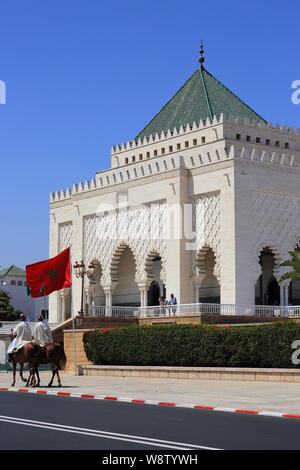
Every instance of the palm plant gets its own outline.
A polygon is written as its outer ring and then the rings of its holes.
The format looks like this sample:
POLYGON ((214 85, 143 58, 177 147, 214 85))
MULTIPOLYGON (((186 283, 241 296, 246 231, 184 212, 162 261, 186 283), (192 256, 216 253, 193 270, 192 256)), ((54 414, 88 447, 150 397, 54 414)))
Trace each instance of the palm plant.
POLYGON ((298 244, 296 249, 294 250, 290 250, 288 251, 292 258, 292 259, 285 261, 280 264, 280 266, 285 266, 292 267, 293 269, 284 274, 280 279, 279 282, 281 282, 288 279, 292 279, 300 281, 300 244, 298 244))

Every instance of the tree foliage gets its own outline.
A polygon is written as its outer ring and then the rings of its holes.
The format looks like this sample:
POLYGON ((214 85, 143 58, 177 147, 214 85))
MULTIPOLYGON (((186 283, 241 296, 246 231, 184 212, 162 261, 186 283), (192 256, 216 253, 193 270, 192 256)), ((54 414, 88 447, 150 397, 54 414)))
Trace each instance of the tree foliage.
POLYGON ((2 290, 0 290, 0 320, 5 321, 14 321, 19 319, 19 315, 18 313, 10 303, 11 298, 8 293, 2 290))
POLYGON ((281 282, 288 279, 296 280, 300 281, 300 244, 298 244, 297 248, 294 250, 289 250, 289 254, 291 255, 292 259, 284 261, 284 262, 279 265, 281 266, 285 266, 293 268, 281 277, 279 282, 281 282))

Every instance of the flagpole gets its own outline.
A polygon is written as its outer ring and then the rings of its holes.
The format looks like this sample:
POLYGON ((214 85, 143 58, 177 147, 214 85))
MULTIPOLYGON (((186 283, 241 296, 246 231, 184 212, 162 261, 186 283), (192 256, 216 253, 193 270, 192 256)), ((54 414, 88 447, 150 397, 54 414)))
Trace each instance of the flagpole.
POLYGON ((26 297, 26 311, 28 319, 29 319, 29 301, 27 291, 27 286, 25 291, 26 297))
POLYGON ((44 289, 44 312, 45 316, 44 319, 46 316, 46 309, 47 311, 46 307, 46 303, 45 294, 46 296, 45 291, 45 283, 43 283, 44 289))
POLYGON ((76 348, 75 343, 76 345, 75 338, 75 326, 74 313, 73 294, 73 284, 72 271, 71 252, 71 248, 70 251, 70 263, 71 283, 71 307, 72 321, 73 337, 73 341, 74 361, 74 370, 75 376, 77 375, 76 356, 76 348))

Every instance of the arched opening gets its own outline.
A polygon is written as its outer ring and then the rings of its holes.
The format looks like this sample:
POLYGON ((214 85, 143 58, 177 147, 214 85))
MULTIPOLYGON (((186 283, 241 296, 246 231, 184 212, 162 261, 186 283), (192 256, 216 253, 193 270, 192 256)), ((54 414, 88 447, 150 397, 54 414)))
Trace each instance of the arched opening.
POLYGON ((220 286, 217 278, 215 272, 216 262, 216 258, 213 250, 209 247, 205 247, 198 253, 197 262, 197 267, 202 280, 199 286, 199 303, 220 303, 220 286))
POLYGON ((255 286, 255 301, 256 305, 280 305, 280 288, 278 282, 274 276, 274 270, 276 263, 275 256, 273 252, 269 247, 265 247, 261 252, 259 262, 261 266, 262 272, 255 286))
POLYGON ((280 305, 280 289, 279 285, 277 281, 273 276, 269 283, 267 289, 268 301, 268 305, 280 305))
MULTIPOLYGON (((300 305, 300 281, 296 280, 293 279, 290 284, 289 287, 289 304, 294 305, 300 305)), ((295 249, 295 250, 300 252, 300 246, 298 245, 295 249)), ((299 243, 300 245, 300 240, 299 243)))
POLYGON ((160 287, 157 281, 152 281, 152 282, 149 288, 148 295, 148 305, 151 306, 155 306, 159 305, 161 296, 160 287))
POLYGON ((166 297, 166 291, 165 287, 161 278, 162 266, 162 260, 160 256, 157 252, 153 252, 147 257, 146 266, 146 270, 148 279, 153 279, 151 283, 148 290, 148 306, 156 306, 160 304, 160 299, 162 296, 166 297))
POLYGON ((117 281, 117 286, 113 293, 112 300, 112 305, 119 306, 131 306, 135 307, 140 306, 140 293, 139 289, 135 280, 136 272, 136 265, 134 256, 131 250, 128 246, 123 246, 119 256, 117 264, 114 265, 114 277, 117 281))

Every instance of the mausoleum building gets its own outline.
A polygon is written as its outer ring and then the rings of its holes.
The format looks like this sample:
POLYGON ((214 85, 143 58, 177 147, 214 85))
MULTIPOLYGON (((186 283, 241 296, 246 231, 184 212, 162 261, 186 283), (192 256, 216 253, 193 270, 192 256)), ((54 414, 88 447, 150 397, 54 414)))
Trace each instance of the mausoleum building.
MULTIPOLYGON (((179 305, 199 302, 244 305, 277 305, 300 304, 300 284, 295 282, 277 283, 286 268, 280 267, 280 263, 289 257, 288 250, 295 248, 300 238, 300 130, 267 122, 206 70, 202 61, 200 66, 171 99, 133 140, 111 147, 111 169, 95 173, 93 180, 77 183, 71 188, 50 194, 50 258, 71 245, 72 262, 83 260, 86 265, 93 261, 96 269, 94 275, 85 279, 84 290, 85 312, 92 305, 144 306, 157 304, 163 294, 168 300, 173 292, 179 305)), ((80 307, 81 280, 73 276, 73 299, 68 289, 51 294, 49 300, 50 322, 56 322, 69 318, 72 305, 76 314, 80 307)))

